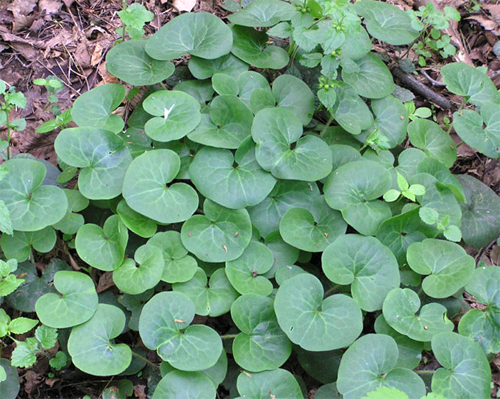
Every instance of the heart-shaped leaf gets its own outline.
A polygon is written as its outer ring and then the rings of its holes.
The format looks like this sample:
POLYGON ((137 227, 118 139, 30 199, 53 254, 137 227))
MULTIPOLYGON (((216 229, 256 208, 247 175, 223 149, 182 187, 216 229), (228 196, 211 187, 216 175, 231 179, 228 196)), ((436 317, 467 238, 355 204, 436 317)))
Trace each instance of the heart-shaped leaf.
POLYGON ((197 371, 206 369, 216 364, 222 351, 222 341, 218 334, 208 326, 202 325, 189 326, 195 315, 195 305, 187 296, 179 292, 162 292, 157 294, 144 305, 139 322, 139 330, 143 343, 147 348, 158 351, 159 356, 177 369, 187 371, 197 371))
POLYGON ((447 309, 441 304, 434 302, 425 305, 420 309, 420 299, 416 293, 410 289, 403 289, 397 288, 388 293, 383 304, 383 314, 385 319, 390 326, 398 332, 416 341, 429 342, 437 333, 452 331, 454 326, 453 324, 446 316, 447 309), (420 314, 416 314, 420 310, 420 314))
POLYGON ((322 258, 322 267, 325 274, 330 280, 336 284, 346 285, 351 284, 351 290, 352 296, 361 309, 369 312, 381 309, 384 300, 388 292, 395 288, 399 287, 400 279, 398 263, 391 251, 375 238, 349 234, 338 238, 323 251, 322 258))
POLYGON ((198 206, 198 195, 192 187, 184 183, 176 183, 168 185, 176 176, 180 168, 180 157, 174 152, 167 149, 159 149, 154 151, 147 152, 134 159, 125 175, 123 186, 123 196, 130 207, 137 212, 161 223, 174 223, 187 220, 196 210, 198 206))
POLYGON ((237 82, 235 78, 229 75, 222 73, 216 73, 212 78, 212 85, 216 93, 220 95, 238 95, 239 89, 237 82))
POLYGON ((265 275, 268 278, 274 278, 277 270, 280 266, 294 264, 298 259, 300 254, 300 250, 284 242, 279 232, 280 231, 275 231, 265 236, 265 245, 273 252, 274 263, 272 267, 265 275))
POLYGON ((32 232, 13 231, 13 235, 3 234, 0 238, 0 244, 5 256, 9 259, 17 259, 18 262, 22 262, 26 260, 31 256, 32 248, 41 253, 48 253, 53 249, 57 238, 54 229, 50 227, 43 228, 45 229, 32 232))
POLYGON ((167 60, 179 58, 187 54, 207 59, 216 59, 229 53, 233 44, 232 35, 228 26, 221 20, 214 15, 204 12, 197 13, 188 13, 175 17, 166 24, 147 41, 146 48, 148 55, 157 60, 167 60))
POLYGON ((46 175, 46 167, 40 162, 30 159, 17 158, 4 162, 2 165, 10 171, 4 178, 0 179, 0 199, 5 205, 10 213, 11 223, 13 230, 22 231, 37 231, 58 222, 65 216, 68 205, 67 199, 64 193, 60 188, 52 186, 41 185, 46 175))
POLYGON ((81 169, 78 180, 79 191, 88 199, 111 199, 121 194, 124 176, 127 169, 132 161, 132 157, 123 140, 113 132, 93 127, 81 127, 65 129, 59 133, 54 144, 58 156, 67 164, 81 169))
POLYGON ((236 337, 233 343, 233 355, 237 364, 246 370, 257 372, 268 370, 273 370, 279 367, 287 360, 291 353, 291 344, 283 331, 279 327, 273 308, 273 299, 255 294, 245 294, 236 300, 231 307, 231 316, 235 324, 241 331, 236 337))
POLYGON ((315 109, 314 102, 314 96, 308 85, 293 75, 284 74, 275 79, 272 86, 272 92, 279 107, 287 109, 293 113, 300 119, 303 125, 307 125, 311 120, 315 109))
POLYGON ((255 241, 251 241, 241 256, 234 260, 226 262, 226 271, 227 277, 234 288, 241 294, 253 293, 264 296, 268 296, 273 291, 273 285, 267 278, 262 275, 269 271, 273 265, 274 260, 272 251, 262 243, 255 241))
POLYGON ((350 345, 360 334, 362 330, 362 317, 361 310, 352 298, 341 294, 333 295, 323 300, 324 291, 322 284, 315 276, 307 274, 301 274, 286 280, 278 289, 274 305, 279 325, 292 342, 309 351, 324 351, 342 348, 350 345), (294 300, 290 301, 293 296, 294 300))
POLYGON ((124 258, 126 246, 128 241, 128 231, 118 215, 113 215, 107 219, 102 228, 94 224, 86 224, 79 229, 75 241, 76 249, 79 256, 88 264, 100 270, 107 271, 112 271, 122 263, 124 258))
POLYGON ((77 213, 87 208, 89 204, 89 200, 81 194, 79 190, 64 189, 68 202, 68 207, 67 212, 64 218, 52 226, 57 230, 59 230, 65 234, 75 234, 78 230, 85 222, 83 215, 77 213))
POLYGON ((251 139, 247 139, 242 143, 234 157, 230 150, 205 147, 198 151, 189 169, 189 174, 194 185, 204 196, 225 207, 233 209, 240 209, 249 206, 255 206, 264 200, 276 184, 276 179, 269 173, 264 171, 257 162, 255 158, 255 145, 251 139))
POLYGON ((297 11, 292 5, 278 0, 256 0, 248 5, 242 10, 230 16, 229 19, 233 24, 250 27, 271 27, 282 21, 289 21, 297 11))
POLYGON ((341 350, 316 352, 307 351, 297 346, 293 348, 297 354, 298 360, 301 366, 307 374, 316 380, 322 383, 327 384, 337 380, 338 369, 343 352, 341 350))
POLYGON ((143 40, 127 40, 116 45, 106 54, 106 67, 110 73, 125 82, 135 86, 152 85, 160 82, 166 79, 172 75, 174 71, 174 66, 171 62, 165 61, 160 61, 152 58, 146 53, 145 48, 147 41, 143 40))
POLYGON ((58 271, 54 277, 54 286, 60 294, 48 293, 39 298, 35 306, 36 312, 38 317, 43 324, 53 328, 66 328, 78 325, 84 323, 92 317, 96 311, 98 304, 98 299, 94 284, 90 277, 82 273, 71 271, 58 271))
POLYGON ((315 393, 315 399, 329 399, 337 397, 341 397, 341 395, 338 391, 336 387, 336 383, 330 383, 320 387, 315 393))
POLYGON ((156 222, 136 212, 130 208, 123 198, 118 204, 116 209, 119 216, 124 225, 130 230, 134 233, 144 238, 148 238, 152 236, 156 233, 157 227, 156 222))
POLYGON ((491 371, 488 360, 478 344, 470 339, 451 332, 438 334, 433 338, 431 343, 433 352, 437 360, 443 367, 436 370, 432 379, 432 391, 445 397, 460 397, 465 399, 482 398, 486 398, 490 397, 491 387, 491 371))
POLYGON ((123 119, 119 116, 112 113, 122 102, 125 97, 126 92, 125 87, 119 84, 106 84, 98 86, 83 94, 75 100, 71 113, 73 119, 79 127, 91 127, 105 130, 117 133, 123 129, 124 125, 123 119))
POLYGON ((228 54, 219 58, 211 60, 200 58, 194 56, 190 57, 188 64, 189 70, 195 78, 201 80, 210 78, 217 73, 222 73, 230 75, 236 79, 241 74, 248 70, 249 65, 239 59, 232 54, 228 54))
POLYGON ((338 100, 333 108, 333 115, 336 122, 349 133, 356 135, 360 134, 364 130, 369 128, 373 121, 373 116, 365 102, 360 98, 355 90, 350 85, 340 82, 335 84, 334 89, 338 100))
POLYGON ((448 241, 432 239, 427 239, 423 241, 411 244, 408 248, 407 253, 407 260, 410 267, 416 272, 422 275, 429 275, 423 280, 422 287, 425 293, 434 298, 445 298, 451 296, 468 283, 471 278, 475 268, 475 262, 473 258, 467 254, 463 248, 457 244, 448 241))
POLYGON ((237 82, 239 87, 239 94, 238 96, 241 101, 250 108, 250 102, 253 92, 259 89, 263 89, 267 91, 267 92, 271 92, 271 89, 267 80, 263 75, 254 71, 247 71, 238 76, 237 82))
POLYGON ((256 144, 256 157, 257 161, 263 169, 271 172, 278 179, 314 181, 324 178, 332 171, 332 159, 331 152, 327 144, 319 136, 309 135, 302 137, 302 121, 289 110, 282 108, 267 108, 258 112, 252 126, 252 137, 256 144))
POLYGON ((172 285, 173 290, 184 294, 194 302, 196 314, 204 316, 216 317, 229 312, 231 305, 238 296, 238 294, 234 289, 229 281, 223 268, 216 270, 211 276, 207 285, 207 275, 203 269, 198 268, 192 279, 183 283, 176 283, 172 285))
POLYGON ((237 388, 241 398, 250 399, 264 399, 269 397, 302 399, 303 397, 300 387, 296 380, 290 372, 280 368, 270 371, 265 371, 258 373, 250 373, 246 372, 239 375, 237 381, 237 388))
POLYGON ((408 369, 396 367, 399 354, 397 345, 393 338, 387 335, 380 334, 367 334, 362 337, 352 344, 344 354, 340 363, 337 383, 337 387, 344 399, 362 398, 367 393, 381 387, 394 387, 406 393, 412 399, 419 399, 426 394, 425 384, 417 374, 408 369))
POLYGON ((450 171, 447 167, 437 160, 429 157, 427 157, 419 162, 416 172, 419 173, 427 173, 433 176, 441 183, 451 190, 456 198, 458 202, 465 202, 465 198, 462 186, 456 178, 450 171))
POLYGON ((71 356, 73 364, 78 368, 88 374, 99 376, 110 376, 118 374, 124 371, 130 364, 132 360, 132 351, 128 345, 124 344, 114 344, 113 339, 120 335, 124 329, 126 320, 125 315, 120 309, 114 306, 105 304, 99 304, 95 313, 90 320, 72 329, 68 342, 68 351, 71 356))
POLYGON ((197 143, 219 148, 235 149, 239 147, 244 140, 250 135, 253 116, 249 108, 234 95, 223 95, 215 98, 210 105, 209 115, 204 114, 198 127, 188 135, 189 139, 197 143))
POLYGON ((272 45, 268 46, 267 43, 269 39, 268 35, 264 32, 258 31, 252 28, 235 25, 231 27, 233 38, 233 46, 231 51, 234 55, 247 63, 259 68, 282 69, 289 63, 289 57, 286 51, 280 47, 272 45))
POLYGON ((200 104, 195 98, 188 94, 177 90, 165 90, 152 93, 144 100, 143 105, 144 110, 155 117, 148 120, 145 125, 145 131, 148 136, 157 141, 163 142, 167 142, 181 139, 196 128, 201 119, 200 108, 200 104))
POLYGON ((182 397, 192 399, 216 399, 216 389, 209 377, 200 372, 189 372, 177 370, 173 370, 160 380, 154 391, 153 399, 177 399, 182 397))
POLYGON ((200 259, 204 261, 213 263, 233 260, 241 256, 244 250, 250 242, 252 229, 250 218, 247 211, 243 209, 237 210, 231 210, 220 206, 209 200, 205 200, 203 207, 204 211, 204 215, 195 215, 183 224, 181 232, 181 238, 183 245, 200 259))
POLYGON ((113 279, 117 287, 123 292, 132 295, 137 295, 142 293, 149 289, 154 288, 160 281, 163 274, 164 264, 163 255, 161 249, 152 245, 142 245, 136 251, 134 257, 135 261, 130 258, 125 259, 123 263, 113 272, 113 279))

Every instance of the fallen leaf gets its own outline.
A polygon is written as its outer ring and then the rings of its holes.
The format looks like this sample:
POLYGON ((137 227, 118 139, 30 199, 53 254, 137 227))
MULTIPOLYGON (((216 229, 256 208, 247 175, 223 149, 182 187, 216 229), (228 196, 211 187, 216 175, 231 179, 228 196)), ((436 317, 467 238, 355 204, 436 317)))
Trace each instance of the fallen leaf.
POLYGON ((134 394, 137 398, 142 399, 147 399, 147 396, 145 392, 146 386, 144 385, 135 385, 134 388, 134 394))
POLYGON ((192 10, 196 4, 196 0, 174 0, 172 4, 178 11, 188 11, 188 12, 192 10))
POLYGON ((37 0, 15 0, 6 8, 12 12, 14 19, 13 26, 13 30, 17 32, 31 25, 31 24, 35 18, 33 15, 30 16, 37 4, 37 0))
POLYGON ((485 30, 491 31, 496 34, 494 35, 500 36, 500 29, 498 23, 489 18, 485 17, 481 15, 475 15, 465 18, 469 20, 474 20, 482 25, 485 30))
POLYGON ((96 289, 97 293, 100 293, 114 286, 115 285, 112 277, 114 273, 110 272, 106 272, 100 276, 98 284, 96 289))
POLYGON ((47 20, 51 20, 50 16, 53 14, 57 14, 59 12, 63 5, 62 1, 58 0, 39 0, 39 6, 40 10, 43 10, 47 20))

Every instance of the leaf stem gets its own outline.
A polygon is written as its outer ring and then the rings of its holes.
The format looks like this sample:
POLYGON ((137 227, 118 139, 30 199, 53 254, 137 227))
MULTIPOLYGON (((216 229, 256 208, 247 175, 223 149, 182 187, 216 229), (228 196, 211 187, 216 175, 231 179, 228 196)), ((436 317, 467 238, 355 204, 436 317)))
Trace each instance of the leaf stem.
POLYGON ((139 354, 132 351, 132 355, 137 358, 143 361, 153 367, 159 369, 160 367, 161 366, 157 365, 150 361, 145 357, 139 354))
POLYGON ((325 292, 324 297, 328 297, 329 296, 334 292, 340 288, 340 285, 338 284, 336 285, 335 285, 329 289, 325 292))
POLYGON ((432 375, 434 374, 436 370, 416 370, 415 372, 420 375, 432 375))
POLYGON ((331 124, 334 118, 332 113, 330 113, 330 117, 328 121, 323 128, 320 133, 320 136, 323 136, 331 124))
POLYGON ((7 140, 8 144, 7 149, 7 160, 11 159, 10 158, 10 149, 11 131, 10 120, 8 111, 5 111, 6 117, 7 135, 7 140))
POLYGON ((221 339, 225 340, 223 339, 232 339, 237 338, 235 337, 239 334, 225 334, 227 335, 223 335, 222 334, 221 339))

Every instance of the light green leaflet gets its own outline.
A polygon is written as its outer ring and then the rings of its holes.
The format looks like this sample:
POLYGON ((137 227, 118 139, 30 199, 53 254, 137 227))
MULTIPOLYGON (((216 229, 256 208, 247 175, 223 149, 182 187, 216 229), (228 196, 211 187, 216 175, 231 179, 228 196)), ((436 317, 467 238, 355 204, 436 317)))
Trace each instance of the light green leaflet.
POLYGON ((83 94, 75 100, 71 113, 74 121, 80 127, 92 127, 110 131, 114 133, 120 132, 124 126, 124 122, 121 117, 112 113, 121 103, 125 97, 126 92, 125 87, 119 84, 106 84, 98 86, 83 94))
POLYGON ((303 397, 300 387, 296 380, 290 372, 280 368, 270 371, 265 371, 258 373, 242 373, 238 376, 237 383, 237 388, 241 398, 250 399, 262 399, 274 396, 276 398, 287 398, 302 399, 303 397))
POLYGON ((10 171, 4 178, 0 180, 0 200, 3 201, 9 211, 13 230, 24 231, 37 231, 58 222, 65 216, 68 205, 67 199, 64 193, 59 187, 51 186, 41 185, 46 175, 46 169, 43 164, 34 160, 18 158, 4 162, 3 166, 10 171))
POLYGON ((369 312, 381 309, 384 300, 388 292, 395 288, 399 287, 400 279, 398 264, 392 252, 375 238, 352 234, 348 234, 339 237, 325 249, 322 255, 322 267, 325 274, 333 283, 344 285, 351 284, 351 290, 352 296, 361 309, 369 312))
POLYGON ((250 242, 252 231, 251 222, 248 213, 245 209, 235 210, 231 210, 220 206, 209 200, 205 200, 203 207, 204 215, 195 215, 183 224, 181 231, 181 237, 183 245, 192 253, 200 259, 204 261, 213 263, 230 261, 239 258, 250 242))
POLYGON ((432 339, 432 350, 437 360, 443 367, 436 370, 432 379, 432 391, 447 398, 459 397, 465 399, 489 398, 491 390, 490 386, 491 382, 491 370, 487 359, 484 353, 478 344, 470 339, 454 333, 449 332, 439 334, 432 339))
POLYGON ((144 110, 155 117, 148 120, 145 125, 145 133, 154 140, 162 142, 167 142, 181 139, 196 128, 201 119, 200 108, 200 104, 195 98, 188 94, 181 91, 173 90, 165 90, 152 93, 144 100, 143 105, 144 110))
POLYGON ((411 244, 408 248, 407 253, 407 260, 410 267, 416 272, 422 275, 429 275, 423 279, 422 287, 425 293, 431 297, 436 298, 445 298, 454 295, 457 291, 468 283, 472 277, 475 267, 475 262, 473 258, 467 254, 463 248, 459 245, 448 241, 433 239, 427 239, 423 241, 411 244))
POLYGON ((233 209, 240 209, 249 206, 254 206, 262 202, 272 190, 276 183, 276 179, 269 173, 264 171, 257 162, 255 158, 255 144, 249 138, 242 143, 234 157, 230 150, 205 147, 198 151, 189 168, 189 174, 193 183, 201 194, 223 206, 233 209))
POLYGON ((167 60, 179 58, 187 54, 207 59, 216 59, 229 53, 233 44, 232 35, 228 26, 222 21, 214 15, 204 12, 197 13, 189 13, 177 16, 166 24, 147 41, 146 48, 148 55, 157 60, 167 60))
POLYGON ((128 231, 118 215, 111 215, 105 222, 102 228, 94 224, 86 224, 80 228, 77 234, 75 242, 77 253, 86 263, 100 270, 107 271, 111 271, 120 265, 123 261, 128 240, 128 231))
POLYGON ((282 21, 290 20, 297 11, 292 5, 278 0, 256 0, 237 13, 229 16, 229 19, 233 24, 250 27, 271 27, 282 21))
POLYGON ((78 180, 79 191, 88 199, 112 199, 121 193, 125 174, 132 160, 129 150, 122 139, 111 131, 93 127, 82 127, 65 129, 59 133, 54 144, 57 155, 67 164, 81 169, 78 180))
POLYGON ((248 70, 249 65, 231 54, 228 54, 216 59, 209 60, 193 56, 189 58, 188 67, 193 76, 197 79, 201 80, 210 78, 217 73, 222 73, 230 75, 236 78, 242 73, 248 70))
POLYGON ((284 281, 277 292, 274 305, 279 325, 291 341, 306 350, 313 351, 325 351, 347 347, 359 336, 362 330, 362 317, 361 310, 352 298, 341 294, 333 295, 323 299, 324 292, 322 284, 315 276, 308 274, 301 274, 284 281))
POLYGON ((188 372, 177 370, 173 370, 160 380, 154 391, 153 399, 176 399, 180 398, 199 399, 216 399, 216 389, 209 377, 200 372, 188 372))
POLYGON ((307 135, 301 138, 303 132, 301 120, 289 110, 279 107, 277 108, 267 108, 259 111, 255 117, 252 127, 252 137, 256 144, 256 159, 262 168, 272 173, 277 179, 293 180, 314 181, 324 178, 332 171, 332 156, 328 145, 317 135, 307 135))
POLYGON ((152 58, 146 53, 145 48, 147 41, 143 40, 127 40, 116 45, 106 54, 106 67, 111 74, 117 77, 125 82, 135 86, 152 85, 160 82, 166 79, 172 75, 174 71, 174 65, 168 61, 160 61, 152 58))
POLYGON ((409 395, 410 399, 419 399, 426 394, 425 384, 417 374, 408 369, 396 367, 399 354, 397 345, 393 338, 387 335, 379 334, 367 334, 359 339, 347 349, 342 358, 339 369, 337 387, 344 399, 357 399, 374 390, 378 387, 393 387, 401 390, 409 395))
POLYGON ((7 259, 17 259, 18 262, 22 262, 26 260, 30 257, 32 248, 41 253, 48 253, 54 247, 57 238, 54 229, 50 227, 43 228, 45 229, 32 232, 13 231, 13 235, 3 234, 0 238, 0 245, 7 259))
POLYGON ((235 324, 242 331, 237 336, 233 342, 233 355, 237 364, 244 369, 252 372, 256 372, 268 370, 273 370, 279 367, 287 360, 291 353, 291 343, 279 326, 273 308, 273 299, 255 294, 246 294, 235 300, 231 307, 231 316, 235 324))
POLYGON ((125 314, 117 307, 105 304, 99 304, 95 313, 89 321, 72 329, 68 342, 68 350, 75 366, 86 373, 98 376, 107 376, 116 375, 124 371, 130 364, 132 360, 132 351, 127 344, 115 344, 113 339, 122 333, 125 326, 125 314))
POLYGON ((35 308, 38 317, 43 324, 53 328, 66 328, 78 325, 84 323, 92 317, 97 308, 98 303, 98 299, 94 284, 91 278, 85 274, 72 271, 58 271, 54 277, 54 286, 60 294, 50 293, 44 295, 37 300, 35 308))
POLYGON ((184 183, 176 183, 168 185, 176 176, 180 168, 180 157, 174 152, 167 149, 159 149, 154 151, 147 152, 134 159, 126 173, 123 185, 123 196, 130 207, 137 212, 161 223, 174 223, 187 220, 196 210, 198 206, 198 195, 192 187, 184 183))
POLYGON ((159 356, 177 369, 187 371, 198 371, 206 369, 216 364, 222 351, 222 341, 218 334, 208 326, 202 325, 189 326, 195 316, 195 305, 187 296, 179 292, 161 292, 152 297, 143 308, 139 321, 139 330, 142 340, 147 348, 158 351, 159 356))
POLYGON ((207 275, 203 269, 197 268, 193 278, 186 282, 173 284, 173 290, 184 294, 194 302, 196 314, 204 316, 216 317, 229 312, 231 305, 238 296, 238 294, 234 289, 229 281, 223 268, 216 270, 211 276, 207 285, 207 275))

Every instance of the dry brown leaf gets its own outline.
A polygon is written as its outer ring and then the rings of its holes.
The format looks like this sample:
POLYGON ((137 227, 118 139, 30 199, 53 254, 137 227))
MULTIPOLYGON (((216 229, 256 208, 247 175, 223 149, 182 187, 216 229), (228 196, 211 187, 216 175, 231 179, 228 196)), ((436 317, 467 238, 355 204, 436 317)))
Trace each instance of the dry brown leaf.
POLYGON ((488 11, 491 15, 493 19, 499 23, 500 23, 500 4, 487 4, 481 6, 488 11))
POLYGON ((102 54, 104 49, 101 45, 100 43, 97 43, 92 54, 91 59, 91 65, 94 66, 100 63, 102 59, 102 54))
POLYGON ((106 67, 106 63, 105 61, 100 64, 98 68, 98 72, 102 79, 102 84, 113 83, 120 83, 119 79, 112 75, 108 72, 106 67))
POLYGON ((112 277, 114 273, 110 272, 106 272, 100 276, 98 284, 96 289, 97 293, 100 293, 114 286, 115 285, 112 277))
POLYGON ((37 41, 24 39, 12 34, 8 33, 2 33, 1 36, 4 41, 11 44, 11 46, 27 60, 32 61, 37 58, 38 52, 34 47, 39 47, 39 43, 37 41))
POLYGON ((134 385, 134 394, 137 398, 142 399, 147 399, 147 396, 145 392, 146 386, 144 385, 134 385))
POLYGON ((59 12, 63 5, 62 1, 60 0, 39 0, 39 7, 41 11, 42 9, 46 17, 50 20, 52 18, 48 17, 52 14, 55 14, 59 12))
POLYGON ((485 17, 481 15, 475 15, 465 18, 469 20, 474 20, 482 25, 485 30, 492 31, 495 35, 500 36, 500 28, 497 22, 496 22, 489 18, 485 17))
POLYGON ((21 30, 31 25, 31 24, 35 18, 33 15, 30 15, 33 11, 37 4, 37 0, 15 0, 6 8, 12 12, 14 18, 13 27, 16 32, 21 30))
POLYGON ((192 10, 196 4, 196 0, 174 0, 172 4, 178 11, 188 11, 188 12, 192 10))

